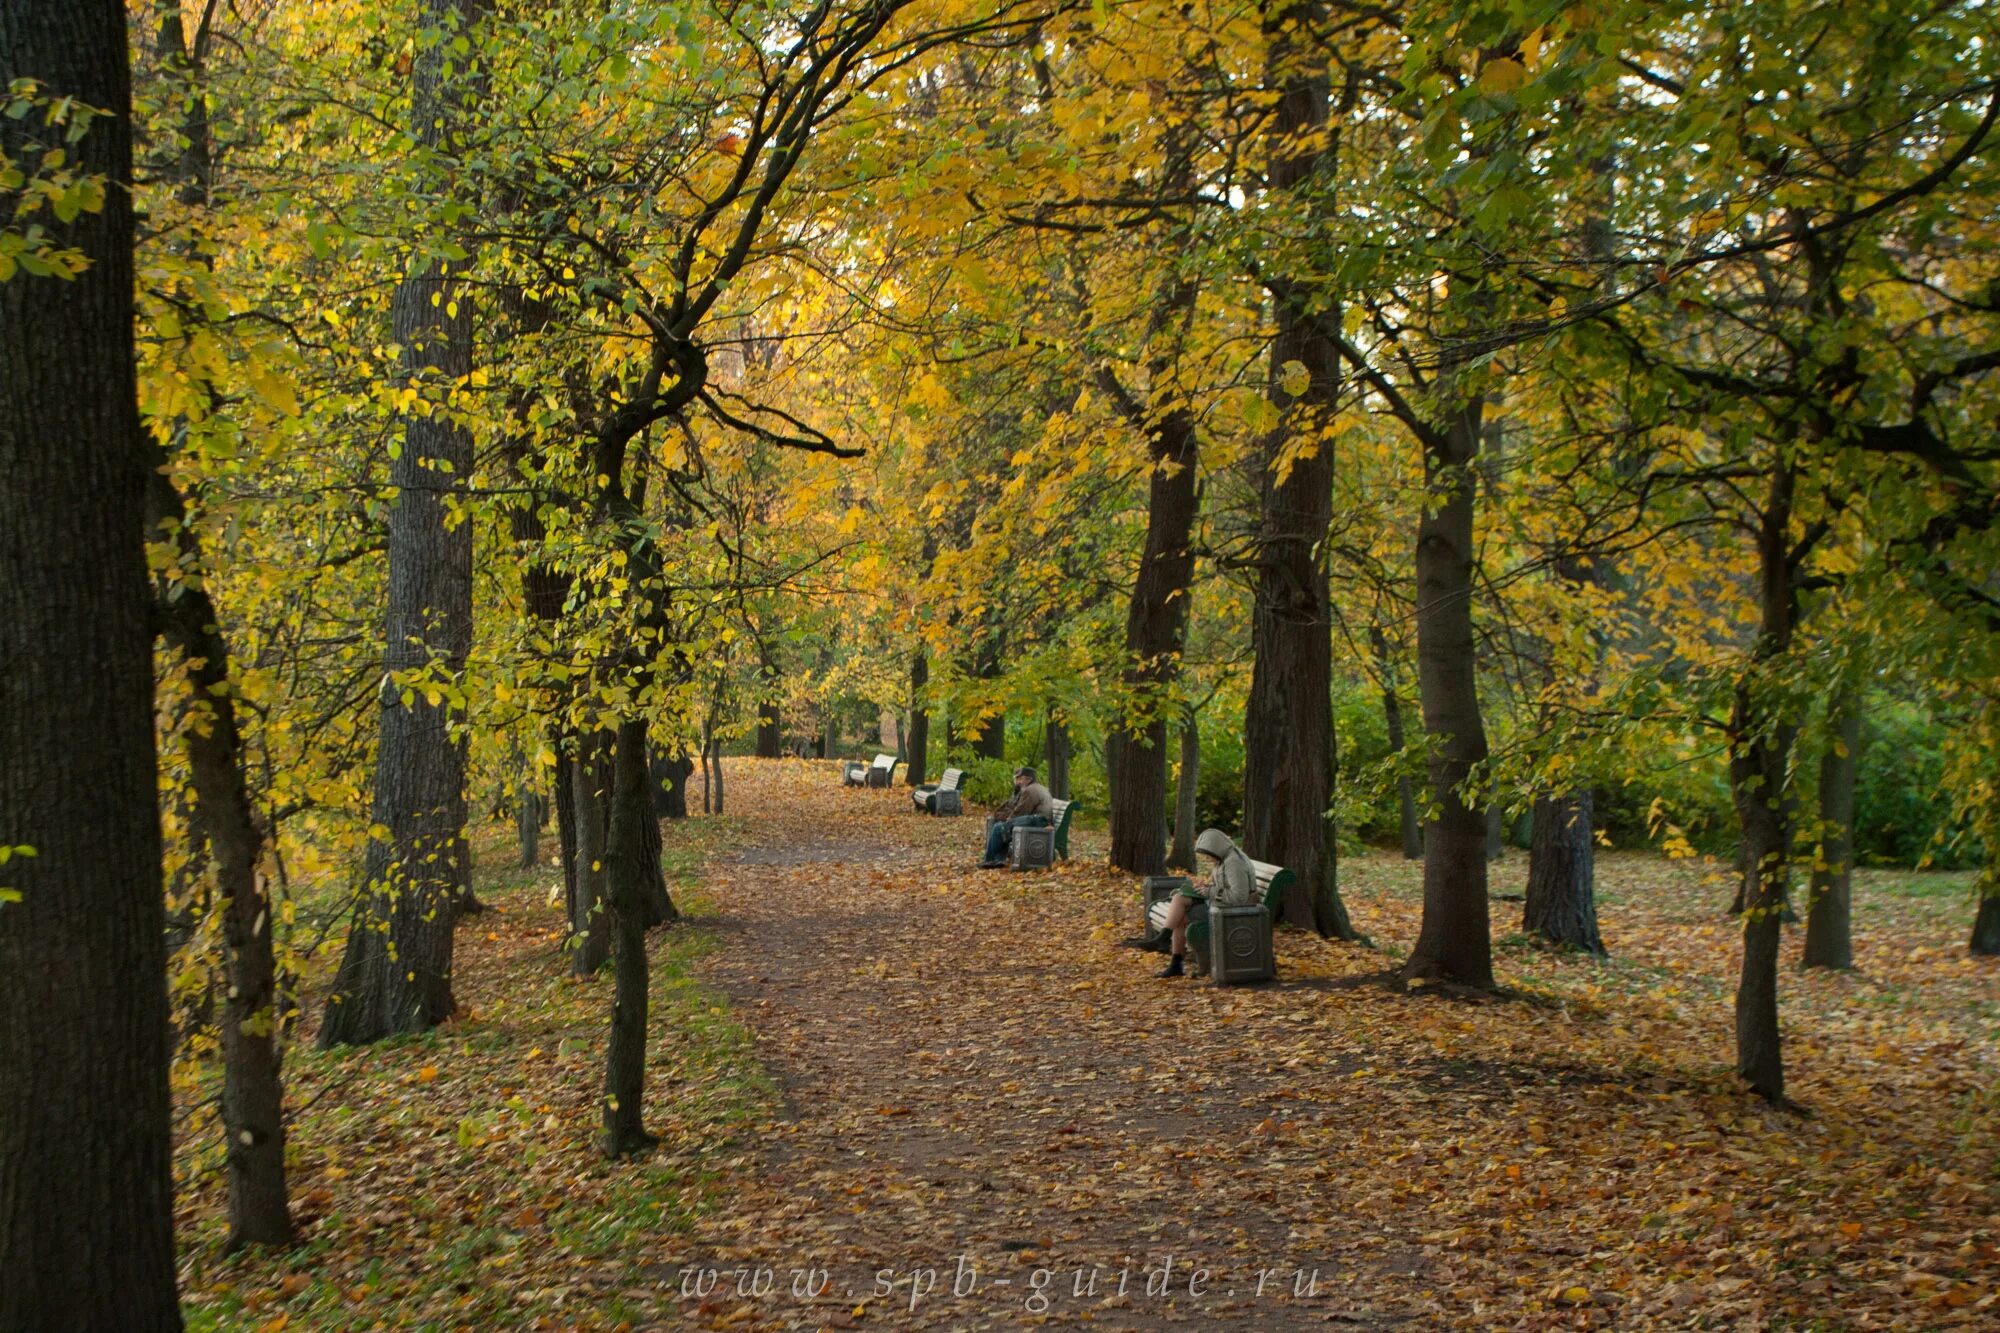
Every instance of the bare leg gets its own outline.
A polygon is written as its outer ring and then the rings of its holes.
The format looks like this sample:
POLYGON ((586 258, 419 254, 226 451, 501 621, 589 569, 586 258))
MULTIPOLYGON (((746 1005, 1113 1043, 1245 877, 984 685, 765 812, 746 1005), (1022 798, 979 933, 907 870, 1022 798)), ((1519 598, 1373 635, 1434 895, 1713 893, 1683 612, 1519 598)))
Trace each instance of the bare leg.
POLYGON ((1189 900, 1177 895, 1171 900, 1165 923, 1172 935, 1171 949, 1174 956, 1184 956, 1186 952, 1186 935, 1189 900))

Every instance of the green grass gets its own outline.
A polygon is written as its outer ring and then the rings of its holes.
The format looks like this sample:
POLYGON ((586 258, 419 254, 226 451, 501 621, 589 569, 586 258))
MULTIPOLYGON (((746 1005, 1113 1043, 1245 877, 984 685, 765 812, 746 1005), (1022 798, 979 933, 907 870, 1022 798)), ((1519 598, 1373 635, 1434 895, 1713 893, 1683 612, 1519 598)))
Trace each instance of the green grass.
MULTIPOLYGON (((750 1033, 695 970, 718 945, 701 879, 709 859, 737 843, 741 825, 716 818, 670 829, 662 864, 684 921, 649 937, 651 988, 648 1127, 663 1135, 662 1152, 646 1160, 606 1163, 597 1147, 597 1104, 611 977, 571 978, 553 940, 536 939, 561 921, 543 901, 552 868, 518 869, 510 830, 482 830, 475 848, 476 890, 498 913, 462 925, 460 939, 498 929, 503 951, 481 960, 490 1009, 432 1032, 330 1053, 299 1045, 287 1052, 288 1104, 294 1109, 287 1154, 295 1212, 309 1220, 303 1244, 286 1254, 222 1254, 224 1179, 211 1169, 188 1179, 182 1228, 184 1317, 191 1331, 263 1328, 285 1315, 290 1329, 483 1329, 572 1322, 577 1295, 560 1304, 566 1280, 593 1270, 621 1269, 625 1288, 655 1285, 643 1270, 666 1237, 686 1236, 717 1199, 717 1182, 779 1106, 778 1090, 756 1060, 750 1033)), ((593 1323, 645 1318, 622 1297, 599 1293, 590 1312, 593 1323)), ((184 1145, 212 1157, 206 1142, 184 1145)))

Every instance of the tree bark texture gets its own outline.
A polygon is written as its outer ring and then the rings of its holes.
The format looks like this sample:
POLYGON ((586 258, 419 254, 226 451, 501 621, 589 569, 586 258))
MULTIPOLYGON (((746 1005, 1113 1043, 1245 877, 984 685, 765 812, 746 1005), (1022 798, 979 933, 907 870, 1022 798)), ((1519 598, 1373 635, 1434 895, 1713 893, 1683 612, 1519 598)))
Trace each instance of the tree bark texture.
POLYGON ((1594 902, 1594 871, 1593 794, 1588 788, 1560 795, 1537 795, 1532 818, 1530 860, 1522 927, 1528 933, 1550 943, 1600 955, 1604 953, 1594 902))
POLYGON ((178 1330, 171 1196, 164 918, 154 745, 151 600, 144 554, 146 459, 136 407, 130 70, 124 5, 104 0, 0 0, 0 87, 33 76, 51 99, 70 97, 104 111, 75 145, 35 114, 0 121, 0 152, 33 171, 46 146, 108 182, 103 209, 66 222, 38 214, 55 245, 81 250, 90 266, 70 281, 19 273, 0 283, 0 653, 0 846, 35 848, 0 865, 0 883, 20 898, 0 904, 0 1330, 10 1333, 178 1330))
POLYGON ((1463 789, 1483 768, 1489 756, 1478 695, 1472 603, 1474 587, 1474 459, 1481 436, 1482 397, 1461 402, 1455 417, 1441 430, 1427 431, 1424 438, 1426 489, 1416 548, 1419 689, 1428 744, 1429 801, 1435 811, 1424 830, 1424 906, 1419 936, 1403 976, 1445 979, 1479 987, 1492 986, 1484 802, 1468 803, 1463 789))
POLYGON ((1736 688, 1729 730, 1731 795, 1742 832, 1744 859, 1743 952, 1736 1003, 1737 1070, 1755 1092, 1774 1104, 1785 1101, 1777 986, 1780 938, 1789 885, 1795 797, 1790 785, 1790 763, 1797 727, 1786 719, 1772 716, 1753 688, 1756 670, 1790 650, 1797 607, 1789 533, 1796 476, 1790 462, 1773 463, 1767 499, 1759 518, 1760 631, 1748 665, 1736 688))
POLYGON ((227 983, 220 1037, 224 1066, 222 1114, 230 1189, 230 1247, 290 1244, 294 1238, 284 1166, 285 1139, 272 907, 259 866, 267 839, 251 799, 228 651, 217 609, 206 588, 203 556, 180 495, 166 471, 167 459, 156 454, 147 482, 149 527, 174 544, 181 578, 160 580, 160 617, 168 642, 189 664, 190 708, 202 711, 179 730, 196 792, 195 817, 221 897, 227 983))
MULTIPOLYGON (((1330 937, 1356 938, 1336 884, 1337 847, 1332 809, 1336 748, 1331 699, 1332 625, 1324 543, 1332 511, 1334 456, 1329 433, 1341 389, 1338 306, 1302 284, 1267 277, 1276 316, 1269 393, 1282 423, 1262 441, 1261 510, 1252 634, 1253 670, 1246 710, 1242 846, 1252 858, 1285 866, 1296 874, 1280 908, 1281 919, 1330 937), (1307 373, 1303 386, 1287 380, 1295 364, 1307 373)), ((1281 90, 1271 131, 1273 146, 1268 175, 1272 190, 1300 196, 1324 184, 1337 155, 1337 138, 1328 125, 1330 87, 1326 51, 1312 42, 1307 29, 1322 7, 1313 0, 1271 4, 1264 20, 1272 37, 1270 78, 1281 90)), ((1312 198, 1307 215, 1331 204, 1312 198)))
POLYGON ((1127 618, 1125 686, 1134 699, 1132 716, 1122 721, 1110 740, 1117 753, 1111 769, 1110 797, 1113 809, 1111 864, 1131 873, 1151 875, 1163 871, 1166 846, 1167 692, 1178 677, 1194 561, 1191 537, 1197 502, 1198 437, 1191 412, 1175 407, 1160 420, 1149 443, 1152 462, 1146 542, 1127 618))
POLYGON ((1070 781, 1071 738, 1065 721, 1051 713, 1047 721, 1044 739, 1045 764, 1047 769, 1045 783, 1054 799, 1071 800, 1070 781))
POLYGON ((926 780, 928 761, 929 714, 926 693, 929 675, 927 651, 921 647, 912 655, 910 673, 910 722, 907 729, 905 755, 905 784, 912 787, 922 785, 926 780))
MULTIPOLYGON (((365 1042, 433 1027, 452 1013, 453 926, 471 890, 466 842, 465 739, 452 731, 456 709, 448 697, 416 687, 405 704, 395 674, 420 672, 453 681, 462 675, 472 639, 472 525, 446 503, 471 475, 472 435, 443 411, 406 416, 402 451, 390 468, 398 491, 387 522, 389 575, 385 665, 372 822, 388 833, 371 841, 364 862, 364 887, 320 1032, 321 1046, 365 1042)), ((472 369, 472 301, 446 261, 419 253, 392 298, 392 321, 402 351, 401 376, 436 399, 472 369)), ((412 137, 427 150, 450 153, 461 129, 468 76, 450 52, 449 34, 468 32, 480 0, 424 0, 412 77, 412 137)))
POLYGON ((1981 881, 1982 889, 1968 946, 1971 953, 1980 956, 2000 956, 2000 872, 1989 866, 1981 881))
POLYGON ((1821 758, 1819 773, 1820 842, 1810 882, 1803 966, 1849 970, 1852 966, 1851 899, 1855 797, 1862 734, 1859 690, 1850 682, 1837 690, 1828 719, 1829 743, 1821 758))
POLYGON ((652 765, 653 781, 653 795, 656 813, 661 819, 682 820, 688 818, 687 785, 693 769, 693 759, 678 748, 670 757, 660 758, 657 751, 652 765))
POLYGON ((644 1151, 658 1141, 642 1127, 649 998, 649 977, 646 943, 649 881, 643 826, 651 820, 646 794, 645 723, 628 719, 618 729, 615 751, 606 875, 615 958, 615 994, 607 1056, 604 1107, 605 1150, 612 1159, 644 1151))
POLYGON ((571 970, 577 976, 593 975, 610 956, 611 931, 606 883, 610 766, 606 761, 607 744, 596 735, 579 739, 579 755, 569 764, 568 781, 575 828, 575 845, 566 876, 569 938, 565 945, 571 952, 571 970))

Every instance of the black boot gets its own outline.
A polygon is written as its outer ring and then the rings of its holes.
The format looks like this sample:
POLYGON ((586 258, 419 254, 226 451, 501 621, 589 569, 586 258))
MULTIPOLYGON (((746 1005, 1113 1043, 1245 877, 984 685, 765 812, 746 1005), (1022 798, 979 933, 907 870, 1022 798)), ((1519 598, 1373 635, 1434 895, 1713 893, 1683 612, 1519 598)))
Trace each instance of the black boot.
POLYGON ((1156 975, 1162 978, 1180 977, 1185 975, 1184 956, 1177 953, 1172 955, 1169 965, 1156 975))

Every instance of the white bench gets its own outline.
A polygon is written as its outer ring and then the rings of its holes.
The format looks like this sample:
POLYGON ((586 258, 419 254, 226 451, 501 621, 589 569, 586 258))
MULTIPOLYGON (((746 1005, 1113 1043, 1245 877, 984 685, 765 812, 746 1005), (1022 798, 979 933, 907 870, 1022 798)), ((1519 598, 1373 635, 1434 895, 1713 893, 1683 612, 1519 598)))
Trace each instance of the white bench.
POLYGON ((892 754, 878 753, 872 762, 866 766, 853 762, 846 764, 843 770, 843 786, 886 787, 890 785, 893 772, 899 762, 892 754))
POLYGON ((911 793, 915 809, 921 813, 957 815, 961 812, 960 788, 963 778, 963 769, 947 767, 938 783, 918 785, 911 793))

